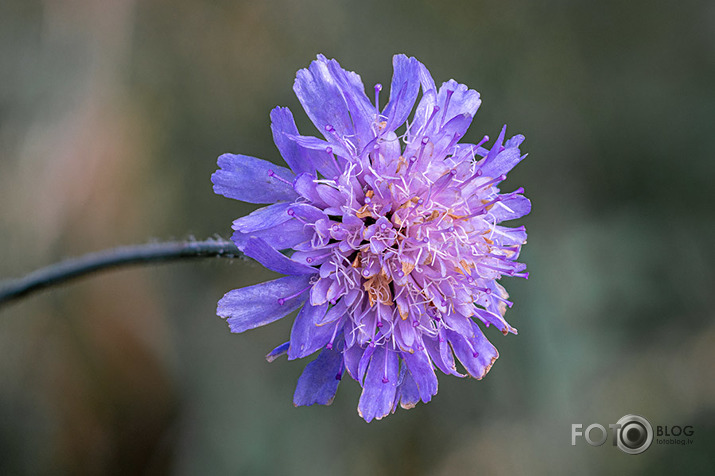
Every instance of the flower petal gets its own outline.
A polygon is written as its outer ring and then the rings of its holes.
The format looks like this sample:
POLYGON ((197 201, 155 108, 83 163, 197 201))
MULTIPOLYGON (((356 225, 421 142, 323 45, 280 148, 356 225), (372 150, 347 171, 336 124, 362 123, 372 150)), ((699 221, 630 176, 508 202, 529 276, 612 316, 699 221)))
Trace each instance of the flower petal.
MULTIPOLYGON (((358 367, 365 350, 358 345, 354 345, 346 348, 343 352, 344 360, 346 369, 351 377, 355 380, 359 382, 358 367)), ((350 335, 347 328, 343 331, 345 336, 350 335)), ((351 321, 348 320, 346 325, 349 325, 351 321)), ((346 344, 347 346, 347 339, 346 344)))
POLYGON ((317 183, 316 184, 317 177, 313 174, 305 173, 298 175, 294 183, 294 188, 297 193, 308 200, 314 205, 323 208, 328 206, 320 197, 316 189, 317 183))
POLYGON ((486 325, 492 324, 498 329, 505 335, 510 332, 516 334, 517 330, 510 326, 504 318, 504 317, 497 313, 478 308, 475 308, 475 313, 486 325))
POLYGON ((327 219, 328 217, 322 210, 312 205, 305 203, 295 203, 286 211, 289 215, 297 217, 303 220, 304 222, 313 223, 321 219, 327 219))
POLYGON ((328 61, 328 67, 333 76, 336 80, 348 107, 356 132, 356 138, 369 137, 374 135, 371 130, 371 126, 375 115, 375 109, 366 95, 364 86, 360 77, 357 73, 347 71, 340 67, 339 63, 334 59, 328 61))
POLYGON ((389 132, 393 131, 399 127, 405 122, 413 108, 420 88, 419 73, 420 64, 414 57, 410 58, 401 54, 393 56, 393 67, 394 71, 391 86, 389 101, 382 113, 387 119, 387 124, 384 131, 389 132))
POLYGON ((429 71, 423 64, 418 62, 419 68, 419 76, 421 85, 423 90, 423 94, 429 91, 436 91, 436 86, 434 81, 429 71))
POLYGON ((316 315, 316 320, 314 321, 317 326, 321 326, 330 327, 325 325, 335 321, 343 317, 347 311, 347 306, 344 299, 341 299, 337 304, 333 306, 322 316, 318 317, 316 315))
POLYGON ((272 362, 281 356, 287 354, 289 346, 290 346, 290 342, 286 342, 275 348, 270 352, 266 355, 266 359, 268 362, 272 362))
POLYGON ((270 116, 272 121, 271 125, 274 141, 281 154, 285 161, 296 175, 303 173, 315 173, 315 168, 310 158, 309 152, 290 139, 289 135, 298 135, 298 131, 292 113, 288 108, 282 107, 276 107, 271 112, 270 116))
POLYGON ((295 175, 289 170, 267 161, 243 155, 224 154, 218 158, 219 169, 211 177, 214 187, 214 192, 223 196, 251 203, 273 203, 279 201, 293 201, 297 196, 291 185, 295 175))
POLYGON ((354 130, 346 102, 334 76, 329 69, 327 59, 322 55, 318 55, 317 60, 313 61, 308 69, 301 69, 297 73, 293 89, 307 114, 316 127, 329 139, 330 134, 326 132, 326 126, 331 125, 340 137, 354 134, 354 130))
POLYGON ((525 197, 521 195, 516 195, 502 200, 496 203, 489 213, 496 218, 497 222, 507 221, 519 218, 530 213, 531 209, 531 202, 525 197))
POLYGON ((436 89, 429 89, 431 90, 424 91, 415 111, 412 123, 410 125, 410 136, 417 134, 421 140, 421 138, 430 116, 433 114, 436 103, 436 89))
POLYGON ((464 367, 471 376, 479 380, 485 376, 499 355, 497 350, 486 338, 475 323, 475 337, 468 339, 461 335, 451 331, 446 331, 455 354, 464 367))
POLYGON ((291 332, 290 347, 288 351, 288 359, 291 360, 304 357, 313 353, 328 343, 334 334, 335 326, 324 326, 320 327, 315 324, 316 320, 321 319, 325 314, 328 308, 328 303, 316 307, 307 302, 299 313, 294 321, 291 332))
POLYGON ((226 318, 232 332, 238 333, 274 322, 300 307, 307 298, 307 293, 298 294, 309 286, 310 276, 289 276, 255 285, 230 291, 218 302, 217 315, 226 318))
POLYGON ((473 330, 471 318, 459 313, 448 313, 443 315, 443 318, 448 329, 452 330, 467 337, 473 335, 473 330))
POLYGON ((424 344, 429 356, 437 368, 447 375, 454 375, 460 377, 464 377, 466 376, 456 371, 456 366, 452 350, 446 340, 442 336, 445 331, 441 331, 438 339, 424 338, 424 344))
POLYGON ((447 148, 465 134, 471 124, 474 117, 468 114, 458 114, 445 123, 439 132, 435 137, 438 141, 435 145, 433 154, 440 156, 452 152, 447 148))
POLYGON ((328 301, 327 294, 328 291, 333 282, 331 280, 320 278, 314 285, 311 290, 310 295, 310 301, 312 305, 322 305, 328 301))
POLYGON ((498 225, 492 227, 490 232, 487 237, 492 240, 500 246, 506 246, 521 245, 525 243, 527 238, 527 235, 524 227, 522 226, 514 228, 505 227, 498 225))
POLYGON ((430 401, 432 396, 436 394, 438 390, 438 382, 430 359, 426 351, 423 346, 422 350, 415 350, 414 353, 404 352, 401 355, 414 379, 416 385, 418 389, 419 395, 422 401, 426 403, 430 401))
POLYGON ((297 220, 291 220, 263 230, 257 230, 250 233, 250 234, 238 232, 234 233, 231 238, 239 249, 243 250, 249 238, 254 237, 258 237, 271 244, 275 249, 280 250, 291 248, 310 239, 314 233, 302 223, 297 220))
POLYGON ((442 84, 437 95, 437 103, 440 107, 439 115, 441 116, 439 121, 434 121, 434 126, 438 127, 446 123, 456 116, 466 114, 473 118, 481 104, 480 94, 477 91, 470 89, 464 84, 459 84, 456 80, 451 80, 442 84))
POLYGON ((502 146, 506 131, 507 127, 505 123, 499 135, 494 144, 487 154, 484 161, 484 165, 488 164, 495 159, 498 154, 502 151, 502 146))
POLYGON ((267 268, 282 274, 293 275, 310 275, 317 274, 317 269, 294 261, 284 255, 272 247, 264 240, 255 236, 251 236, 246 242, 243 249, 245 255, 254 259, 259 262, 267 268))
POLYGON ((337 208, 341 206, 345 205, 346 198, 345 195, 335 188, 324 184, 318 184, 315 189, 322 202, 326 203, 328 207, 337 208))
POLYGON ((363 389, 358 406, 358 413, 367 422, 382 418, 390 413, 395 399, 398 376, 398 370, 399 362, 397 353, 386 349, 383 345, 375 348, 363 385, 363 389))
POLYGON ((298 380, 293 401, 295 406, 310 406, 314 404, 329 405, 332 403, 339 384, 343 367, 343 359, 341 354, 333 349, 324 349, 315 360, 309 363, 298 380))
POLYGON ((524 135, 518 134, 508 140, 505 145, 504 144, 505 149, 514 148, 514 147, 518 148, 525 139, 524 135))
POLYGON ((258 209, 246 216, 240 218, 234 221, 232 226, 233 230, 244 233, 248 233, 259 230, 263 230, 285 222, 292 218, 286 213, 292 204, 285 202, 282 202, 258 209))
POLYGON ((311 159, 317 169, 324 177, 331 178, 336 177, 341 174, 333 154, 348 160, 351 156, 350 152, 340 144, 330 143, 318 138, 310 136, 292 135, 288 135, 289 139, 293 141, 300 147, 308 151, 311 155, 311 159))
POLYGON ((503 174, 507 174, 512 169, 522 160, 527 156, 525 155, 521 155, 520 150, 516 147, 511 147, 495 155, 492 160, 485 160, 483 165, 479 166, 484 176, 489 177, 497 177, 503 174))
POLYGON ((420 400, 419 390, 411 373, 405 366, 402 366, 401 371, 402 376, 401 381, 397 389, 395 401, 393 408, 393 413, 396 408, 398 403, 404 409, 410 409, 415 407, 415 406, 420 400))
POLYGON ((371 358, 375 351, 376 347, 375 345, 368 345, 365 349, 359 361, 357 369, 357 379, 361 386, 363 385, 365 377, 371 358))

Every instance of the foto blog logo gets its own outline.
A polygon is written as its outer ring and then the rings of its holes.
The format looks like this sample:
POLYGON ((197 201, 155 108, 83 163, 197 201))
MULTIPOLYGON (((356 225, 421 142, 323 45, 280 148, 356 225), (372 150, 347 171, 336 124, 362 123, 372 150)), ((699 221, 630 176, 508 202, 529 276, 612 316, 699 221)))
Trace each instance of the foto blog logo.
MULTIPOLYGON (((612 436, 612 446, 616 446, 625 453, 633 455, 643 453, 650 447, 654 440, 654 434, 653 427, 647 419, 638 415, 629 414, 619 419, 617 423, 608 425, 612 436)), ((694 442, 691 438, 694 434, 693 426, 657 426, 655 436, 657 436, 656 443, 662 445, 689 445, 694 442)), ((597 423, 593 423, 584 429, 582 424, 572 424, 571 439, 572 446, 576 445, 577 438, 583 438, 590 446, 602 446, 608 439, 608 432, 604 426, 597 423)))
MULTIPOLYGON (((619 419, 617 423, 608 425, 612 435, 612 445, 617 447, 625 453, 634 455, 642 453, 648 449, 652 443, 653 439, 653 429, 649 421, 642 416, 629 414, 619 419)), ((583 437, 590 446, 601 446, 608 440, 608 432, 604 426, 594 422, 583 430, 583 424, 572 424, 572 433, 571 444, 576 446, 576 441, 578 437, 583 437)))

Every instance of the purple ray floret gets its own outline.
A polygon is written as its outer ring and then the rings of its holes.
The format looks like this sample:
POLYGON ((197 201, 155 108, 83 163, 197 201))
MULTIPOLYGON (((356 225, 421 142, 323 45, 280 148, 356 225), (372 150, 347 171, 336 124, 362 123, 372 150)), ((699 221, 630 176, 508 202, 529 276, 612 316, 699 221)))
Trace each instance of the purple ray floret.
POLYGON ((438 390, 436 371, 463 377, 455 365, 458 360, 468 375, 481 380, 499 355, 481 329, 493 325, 504 334, 517 332, 503 317, 511 304, 506 291, 497 281, 503 276, 529 277, 524 264, 516 261, 527 236, 524 229, 499 224, 529 214, 531 206, 522 189, 502 194, 499 187, 509 171, 526 156, 520 153, 521 134, 506 140, 506 125, 490 148, 486 136, 477 144, 460 143, 481 103, 480 94, 451 79, 438 89, 426 68, 416 59, 397 54, 393 60, 394 74, 386 107, 380 108, 381 85, 375 85, 373 98, 367 98, 360 76, 321 55, 297 75, 293 89, 306 112, 323 137, 301 136, 289 109, 280 106, 271 112, 273 139, 288 168, 245 155, 222 154, 212 178, 215 193, 250 203, 271 204, 233 222, 233 241, 246 255, 286 277, 227 293, 219 302, 217 314, 227 319, 232 332, 241 332, 273 322, 300 308, 288 341, 267 354, 270 362, 285 353, 292 360, 320 352, 300 376, 294 396, 294 405, 330 404, 345 372, 363 387, 357 411, 367 421, 383 418, 400 406, 411 409, 419 401, 427 403, 438 390))

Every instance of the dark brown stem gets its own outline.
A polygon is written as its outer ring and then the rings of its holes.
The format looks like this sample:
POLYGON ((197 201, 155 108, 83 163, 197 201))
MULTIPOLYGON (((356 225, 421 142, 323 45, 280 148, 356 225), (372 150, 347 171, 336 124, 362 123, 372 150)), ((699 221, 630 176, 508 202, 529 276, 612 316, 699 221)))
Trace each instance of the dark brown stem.
POLYGON ((88 254, 80 257, 66 260, 32 272, 24 277, 0 282, 0 306, 29 295, 45 288, 58 285, 70 280, 104 270, 126 266, 209 257, 225 257, 234 258, 244 256, 231 241, 219 240, 207 240, 205 241, 183 241, 156 243, 120 247, 88 254))

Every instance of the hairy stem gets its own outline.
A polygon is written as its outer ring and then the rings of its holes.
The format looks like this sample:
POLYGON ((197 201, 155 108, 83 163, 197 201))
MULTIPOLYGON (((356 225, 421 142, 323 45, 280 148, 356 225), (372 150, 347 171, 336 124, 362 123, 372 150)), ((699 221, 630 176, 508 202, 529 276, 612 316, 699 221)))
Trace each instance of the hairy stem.
POLYGON ((244 256, 231 241, 219 240, 207 240, 205 241, 179 241, 126 246, 87 254, 83 256, 66 260, 35 271, 23 277, 0 282, 0 306, 29 295, 45 288, 61 284, 67 281, 94 273, 99 271, 126 266, 209 257, 225 257, 234 258, 244 256))

